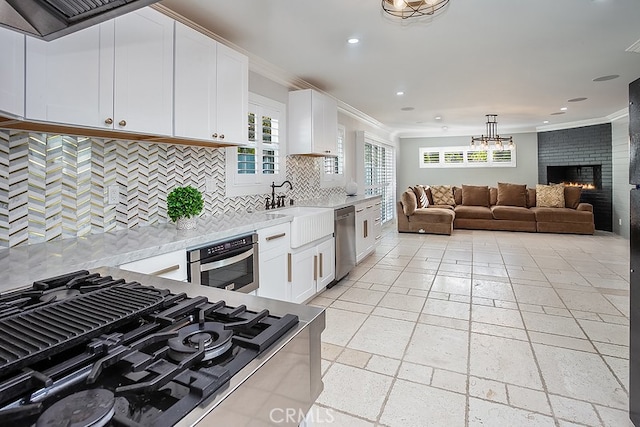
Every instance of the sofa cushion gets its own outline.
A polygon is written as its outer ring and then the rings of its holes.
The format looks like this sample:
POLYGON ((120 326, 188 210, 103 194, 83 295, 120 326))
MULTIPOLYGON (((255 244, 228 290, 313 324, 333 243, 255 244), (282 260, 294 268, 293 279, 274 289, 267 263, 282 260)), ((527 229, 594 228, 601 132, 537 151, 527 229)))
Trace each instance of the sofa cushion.
POLYGON ((527 189, 525 185, 506 183, 499 183, 498 184, 497 205, 505 206, 527 207, 527 189))
POLYGON ((422 187, 424 188, 429 204, 430 205, 434 205, 434 202, 433 197, 431 191, 431 189, 429 185, 423 185, 422 187))
POLYGON ((580 211, 569 208, 534 207, 529 209, 534 212, 535 216, 537 222, 543 222, 547 223, 552 222, 571 223, 569 222, 580 223, 593 223, 593 213, 586 211, 580 211))
POLYGON ((457 205, 454 210, 457 218, 470 219, 486 219, 490 220, 493 219, 492 213, 490 207, 478 206, 473 206, 457 205))
POLYGON ((489 187, 490 195, 490 200, 489 205, 492 206, 496 205, 497 203, 497 197, 498 191, 496 187, 489 187))
POLYGON ((542 207, 563 208, 565 207, 564 192, 564 186, 560 185, 542 185, 538 184, 536 187, 536 207, 542 207))
POLYGON ((452 189, 454 197, 455 205, 462 205, 462 188, 460 187, 454 186, 452 189))
POLYGON ((447 185, 437 185, 435 186, 430 186, 433 199, 435 205, 451 205, 451 206, 455 205, 455 202, 452 191, 451 186, 447 185))
POLYGON ((417 208, 425 208, 429 206, 429 202, 425 191, 423 186, 421 185, 416 185, 413 189, 415 195, 417 200, 417 208))
POLYGON ((413 215, 417 207, 417 200, 414 191, 411 189, 406 189, 401 195, 401 200, 404 214, 408 216, 413 215))
POLYGON ((428 208, 420 208, 415 211, 413 217, 410 221, 418 221, 422 222, 425 221, 431 223, 441 223, 450 224, 453 222, 455 215, 452 209, 428 208))
POLYGON ((527 207, 531 208, 536 206, 536 189, 534 188, 528 188, 527 191, 527 207))
POLYGON ((436 204, 428 206, 431 209, 441 209, 454 210, 454 206, 450 205, 434 205, 436 204))
POLYGON ((490 199, 490 194, 488 186, 480 186, 462 185, 462 205, 467 206, 483 206, 488 207, 490 199))
POLYGON ((528 208, 516 206, 498 206, 500 205, 491 207, 492 212, 494 220, 505 220, 522 221, 526 221, 535 222, 536 220, 534 212, 528 208))
POLYGON ((580 202, 582 187, 578 186, 565 186, 564 189, 565 207, 567 208, 576 209, 580 202))

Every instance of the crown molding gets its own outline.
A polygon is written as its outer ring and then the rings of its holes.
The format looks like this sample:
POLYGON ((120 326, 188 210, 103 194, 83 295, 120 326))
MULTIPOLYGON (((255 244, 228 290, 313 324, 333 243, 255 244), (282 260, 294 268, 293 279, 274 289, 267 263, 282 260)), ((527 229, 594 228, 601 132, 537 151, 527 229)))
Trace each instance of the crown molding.
POLYGON ((607 116, 607 117, 611 122, 625 118, 629 116, 629 110, 628 108, 624 108, 607 116))
POLYGON ((536 132, 543 132, 576 128, 581 127, 597 125, 606 123, 610 123, 612 121, 608 116, 604 117, 582 120, 580 121, 568 122, 545 126, 536 127, 536 132))

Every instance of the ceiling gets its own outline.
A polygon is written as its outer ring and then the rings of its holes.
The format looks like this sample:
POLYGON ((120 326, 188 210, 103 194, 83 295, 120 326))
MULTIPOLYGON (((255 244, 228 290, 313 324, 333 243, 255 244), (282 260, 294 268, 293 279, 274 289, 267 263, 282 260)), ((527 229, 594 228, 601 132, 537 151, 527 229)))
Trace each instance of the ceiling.
POLYGON ((247 51, 253 60, 257 57, 303 80, 378 121, 398 136, 434 136, 485 134, 485 114, 498 114, 498 130, 500 134, 535 131, 606 120, 627 107, 628 83, 640 77, 640 52, 625 51, 640 39, 640 0, 451 0, 445 11, 429 21, 401 22, 382 13, 380 0, 165 0, 160 3, 247 51), (620 75, 616 79, 600 82, 592 80, 606 75, 620 75), (354 45, 346 43, 351 36, 361 41, 354 45), (587 97, 583 102, 567 102, 578 97, 587 97))

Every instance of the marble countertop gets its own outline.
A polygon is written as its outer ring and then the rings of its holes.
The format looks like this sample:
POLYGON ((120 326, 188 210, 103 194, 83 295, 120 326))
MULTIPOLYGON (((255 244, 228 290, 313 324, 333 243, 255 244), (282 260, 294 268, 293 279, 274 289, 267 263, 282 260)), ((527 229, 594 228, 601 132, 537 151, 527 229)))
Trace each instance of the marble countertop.
MULTIPOLYGON (((118 266, 122 264, 174 251, 197 247, 219 240, 291 221, 293 217, 277 210, 250 212, 237 212, 227 215, 203 217, 198 218, 198 227, 193 230, 177 230, 175 224, 167 223, 91 235, 36 244, 19 246, 8 249, 0 250, 0 292, 28 286, 34 281, 52 277, 73 271, 104 266, 118 266)), ((323 199, 315 199, 298 202, 297 206, 309 206, 335 209, 381 196, 340 196, 323 199)))

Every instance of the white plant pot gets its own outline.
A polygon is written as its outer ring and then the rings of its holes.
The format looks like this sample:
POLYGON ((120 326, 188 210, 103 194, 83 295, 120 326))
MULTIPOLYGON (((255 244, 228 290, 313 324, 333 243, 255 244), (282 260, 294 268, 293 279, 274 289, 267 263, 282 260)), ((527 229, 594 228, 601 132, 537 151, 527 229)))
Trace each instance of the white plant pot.
POLYGON ((356 182, 353 180, 346 184, 345 189, 347 195, 350 196, 356 195, 358 190, 358 186, 356 182))
POLYGON ((196 227, 196 217, 191 217, 189 218, 180 218, 176 221, 176 225, 178 230, 186 230, 195 229, 196 227))

